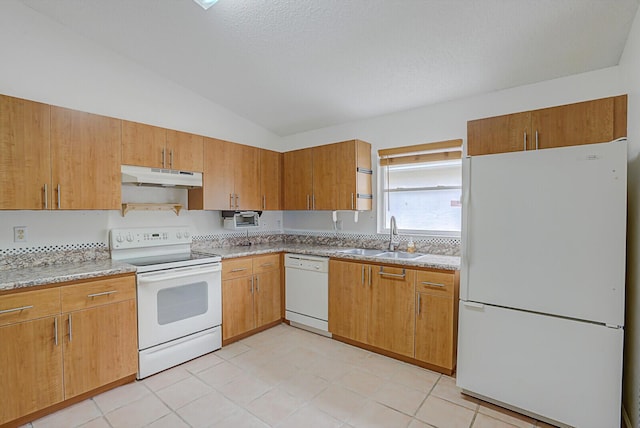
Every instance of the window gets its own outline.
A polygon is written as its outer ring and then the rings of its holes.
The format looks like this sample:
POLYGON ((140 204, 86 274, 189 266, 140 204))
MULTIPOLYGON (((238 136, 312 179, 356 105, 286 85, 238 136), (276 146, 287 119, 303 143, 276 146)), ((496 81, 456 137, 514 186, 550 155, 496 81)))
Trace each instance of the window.
POLYGON ((379 232, 389 232, 390 216, 395 216, 398 228, 405 233, 440 235, 460 235, 461 225, 461 151, 462 139, 399 148, 379 150, 380 165, 379 172, 380 179, 379 206, 379 232))

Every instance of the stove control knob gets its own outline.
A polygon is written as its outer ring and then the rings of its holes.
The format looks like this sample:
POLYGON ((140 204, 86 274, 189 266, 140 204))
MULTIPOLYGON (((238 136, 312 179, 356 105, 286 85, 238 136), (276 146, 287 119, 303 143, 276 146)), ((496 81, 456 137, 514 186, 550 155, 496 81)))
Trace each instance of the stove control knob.
POLYGON ((185 230, 184 235, 185 238, 189 238, 190 235, 188 231, 186 231, 185 230))
POLYGON ((179 230, 176 234, 176 237, 179 239, 183 238, 182 237, 182 235, 180 231, 179 230))
POLYGON ((126 238, 127 241, 129 242, 133 242, 134 239, 132 235, 130 234, 128 234, 126 238))
POLYGON ((123 239, 122 235, 118 234, 116 237, 116 241, 120 243, 122 243, 124 241, 124 237, 123 239))

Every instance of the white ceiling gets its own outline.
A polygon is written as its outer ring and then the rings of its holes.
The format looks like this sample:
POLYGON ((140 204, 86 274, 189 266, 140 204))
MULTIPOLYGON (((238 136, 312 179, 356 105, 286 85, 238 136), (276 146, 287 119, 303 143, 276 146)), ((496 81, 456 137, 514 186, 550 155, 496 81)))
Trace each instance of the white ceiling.
POLYGON ((414 108, 435 103, 617 65, 640 0, 221 0, 206 12, 191 0, 21 0, 25 4, 102 45, 280 135, 284 135, 414 108))

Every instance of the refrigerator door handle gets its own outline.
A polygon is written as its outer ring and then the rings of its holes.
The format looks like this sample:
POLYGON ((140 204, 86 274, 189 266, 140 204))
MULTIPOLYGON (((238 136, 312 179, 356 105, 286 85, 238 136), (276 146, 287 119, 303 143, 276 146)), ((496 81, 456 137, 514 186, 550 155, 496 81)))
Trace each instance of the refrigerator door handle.
POLYGON ((480 303, 463 301, 462 304, 466 307, 473 309, 484 309, 485 305, 480 303))

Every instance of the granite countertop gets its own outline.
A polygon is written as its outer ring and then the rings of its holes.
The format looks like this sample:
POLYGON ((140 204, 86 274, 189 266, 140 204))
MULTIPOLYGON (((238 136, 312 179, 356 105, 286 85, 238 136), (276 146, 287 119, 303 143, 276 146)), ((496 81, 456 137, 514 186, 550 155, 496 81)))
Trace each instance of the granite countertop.
MULTIPOLYGON (((340 252, 350 247, 342 247, 302 244, 293 244, 277 243, 275 244, 262 244, 247 246, 215 247, 198 247, 194 252, 221 256, 222 260, 246 256, 253 256, 278 252, 284 252, 347 259, 358 261, 379 262, 407 266, 431 268, 447 270, 459 270, 461 257, 429 254, 413 259, 395 259, 347 254, 340 252)), ((52 264, 44 266, 15 268, 6 270, 0 270, 0 291, 80 280, 136 272, 136 266, 108 259, 99 260, 52 264)))
POLYGON ((28 267, 5 270, 0 270, 0 291, 4 291, 27 287, 94 278, 98 277, 122 274, 136 272, 135 266, 109 259, 87 261, 72 263, 61 263, 35 267, 28 267))
POLYGON ((396 259, 381 257, 377 257, 346 254, 341 251, 350 249, 352 247, 341 247, 301 244, 293 244, 279 243, 277 244, 262 244, 245 246, 198 248, 195 252, 221 256, 223 260, 233 258, 247 256, 253 256, 278 252, 285 252, 330 257, 336 257, 358 261, 378 262, 408 266, 430 268, 448 270, 460 270, 460 257, 452 256, 429 254, 413 259, 396 259))

